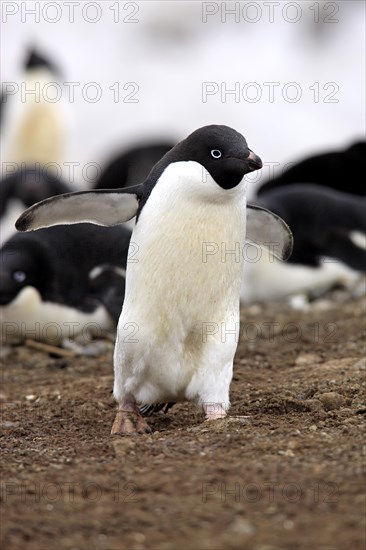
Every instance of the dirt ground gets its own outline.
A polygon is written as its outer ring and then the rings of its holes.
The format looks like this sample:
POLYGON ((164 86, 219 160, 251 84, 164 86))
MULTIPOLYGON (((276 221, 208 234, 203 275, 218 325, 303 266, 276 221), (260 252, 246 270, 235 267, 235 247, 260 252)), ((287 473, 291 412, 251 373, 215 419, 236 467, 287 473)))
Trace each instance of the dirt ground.
POLYGON ((109 436, 115 410, 112 394, 112 343, 106 341, 106 351, 98 357, 57 358, 22 345, 14 347, 2 362, 2 501, 1 540, 3 549, 112 550, 116 549, 279 550, 356 550, 364 548, 365 491, 363 446, 366 408, 365 401, 366 372, 364 326, 364 298, 331 298, 313 303, 308 311, 297 311, 283 305, 254 306, 243 308, 241 333, 231 391, 232 406, 229 419, 203 424, 203 415, 190 404, 177 405, 166 414, 160 412, 150 418, 152 435, 109 436))

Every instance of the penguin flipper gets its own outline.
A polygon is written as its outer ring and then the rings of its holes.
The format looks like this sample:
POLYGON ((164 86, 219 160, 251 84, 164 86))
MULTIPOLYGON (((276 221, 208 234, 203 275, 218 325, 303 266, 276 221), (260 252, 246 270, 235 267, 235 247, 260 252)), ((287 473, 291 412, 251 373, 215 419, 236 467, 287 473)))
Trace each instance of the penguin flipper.
POLYGON ((141 195, 141 185, 128 188, 120 189, 85 191, 67 193, 49 198, 30 207, 19 217, 15 225, 18 231, 29 231, 59 225, 67 225, 81 223, 90 223, 103 226, 114 226, 125 222, 133 218, 137 212, 141 195))
POLYGON ((257 246, 268 248, 271 254, 281 260, 287 260, 291 255, 293 247, 293 237, 290 229, 283 219, 270 211, 260 207, 248 204, 247 207, 247 217, 246 240, 257 246))

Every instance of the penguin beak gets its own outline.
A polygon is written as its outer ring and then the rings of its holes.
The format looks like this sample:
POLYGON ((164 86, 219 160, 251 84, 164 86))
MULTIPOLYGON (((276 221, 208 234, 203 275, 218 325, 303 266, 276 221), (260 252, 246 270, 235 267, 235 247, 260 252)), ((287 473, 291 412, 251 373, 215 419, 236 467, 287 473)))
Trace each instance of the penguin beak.
POLYGON ((246 160, 247 160, 249 169, 252 171, 257 170, 262 168, 263 164, 261 160, 253 151, 249 150, 250 151, 249 155, 246 160))

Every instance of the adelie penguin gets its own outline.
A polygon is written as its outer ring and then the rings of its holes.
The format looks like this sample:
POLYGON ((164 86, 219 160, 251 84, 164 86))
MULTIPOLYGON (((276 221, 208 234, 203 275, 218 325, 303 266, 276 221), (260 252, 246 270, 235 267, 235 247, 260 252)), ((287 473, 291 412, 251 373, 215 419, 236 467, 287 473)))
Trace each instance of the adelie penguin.
POLYGON ((4 147, 3 161, 14 163, 21 165, 34 166, 37 162, 42 166, 62 162, 64 154, 65 140, 65 125, 66 115, 64 101, 49 101, 47 94, 48 85, 53 84, 59 86, 60 74, 54 63, 35 50, 30 50, 27 54, 24 64, 24 69, 19 82, 19 88, 35 92, 26 93, 23 99, 23 93, 10 91, 5 97, 3 137, 4 147))
POLYGON ((59 73, 53 62, 35 50, 29 50, 24 63, 24 71, 18 87, 35 93, 26 93, 23 100, 23 93, 10 93, 4 95, 4 126, 2 126, 2 171, 0 185, 0 240, 1 246, 15 231, 14 223, 24 209, 39 201, 56 194, 72 191, 69 185, 63 181, 59 174, 65 142, 65 115, 62 105, 62 101, 50 102, 42 92, 51 83, 58 85, 59 73))
POLYGON ((239 302, 243 268, 243 254, 231 253, 238 248, 243 248, 247 239, 258 244, 272 243, 272 251, 281 258, 288 258, 292 248, 292 236, 288 227, 281 219, 264 209, 246 206, 246 191, 245 174, 262 167, 262 162, 249 148, 245 139, 240 133, 226 126, 212 125, 198 129, 178 144, 159 161, 141 185, 120 190, 79 192, 52 198, 32 207, 21 216, 16 226, 20 230, 25 231, 57 224, 68 224, 83 221, 105 225, 119 224, 137 215, 137 222, 131 238, 138 250, 138 261, 127 266, 125 299, 118 325, 114 359, 114 394, 119 406, 111 434, 141 433, 151 431, 138 409, 139 404, 150 405, 190 400, 203 409, 209 421, 224 418, 229 407, 229 389, 233 372, 233 361, 239 335, 239 302), (231 337, 223 335, 223 331, 233 330, 231 337), (221 253, 212 254, 217 245, 221 253))
POLYGON ((53 227, 23 234, 16 234, 0 249, 0 313, 3 341, 7 342, 14 337, 30 338, 58 345, 63 339, 73 339, 80 334, 84 340, 88 339, 91 332, 100 335, 107 331, 114 331, 122 308, 125 284, 125 271, 131 232, 122 226, 109 228, 86 224, 80 224, 74 227, 68 226, 53 227))
POLYGON ((280 175, 264 183, 257 192, 259 196, 269 191, 285 186, 289 186, 300 183, 309 184, 307 183, 316 184, 338 191, 349 193, 360 196, 365 196, 366 192, 366 188, 362 180, 361 174, 366 172, 366 142, 360 141, 354 143, 347 148, 337 151, 331 151, 311 156, 294 163, 280 175))
POLYGON ((312 267, 319 267, 323 258, 333 258, 340 261, 355 271, 366 272, 366 249, 357 244, 357 235, 366 237, 366 198, 335 190, 321 185, 292 183, 292 185, 278 187, 260 194, 257 200, 257 204, 274 212, 287 222, 291 228, 294 238, 294 248, 289 262, 312 267))
POLYGON ((244 302, 262 302, 289 299, 294 307, 306 308, 310 300, 323 294, 336 286, 350 287, 356 283, 361 273, 366 271, 366 252, 365 248, 366 226, 366 198, 338 191, 325 186, 307 183, 301 184, 295 183, 268 190, 260 194, 255 203, 273 212, 282 218, 291 228, 295 240, 292 254, 287 263, 276 260, 264 251, 247 248, 247 261, 241 293, 241 297, 244 302))

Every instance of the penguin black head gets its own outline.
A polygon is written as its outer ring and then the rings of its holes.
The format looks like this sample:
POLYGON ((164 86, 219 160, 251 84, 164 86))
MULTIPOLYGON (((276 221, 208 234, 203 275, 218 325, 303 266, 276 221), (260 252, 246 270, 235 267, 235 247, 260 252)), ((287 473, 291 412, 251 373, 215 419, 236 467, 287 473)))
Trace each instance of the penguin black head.
POLYGON ((23 288, 30 286, 41 290, 47 274, 40 257, 39 250, 35 251, 31 241, 27 245, 27 248, 20 246, 5 246, 0 252, 0 306, 6 305, 13 301, 23 288))
POLYGON ((240 183, 245 174, 247 174, 262 167, 262 160, 250 150, 245 139, 240 133, 229 127, 221 125, 210 125, 198 129, 189 136, 172 150, 177 156, 177 160, 189 160, 198 162, 206 169, 218 185, 224 189, 232 189, 240 183))
POLYGON ((27 56, 24 63, 25 68, 27 71, 37 69, 45 69, 58 76, 60 76, 60 72, 58 68, 54 64, 52 61, 35 49, 28 50, 27 56))

